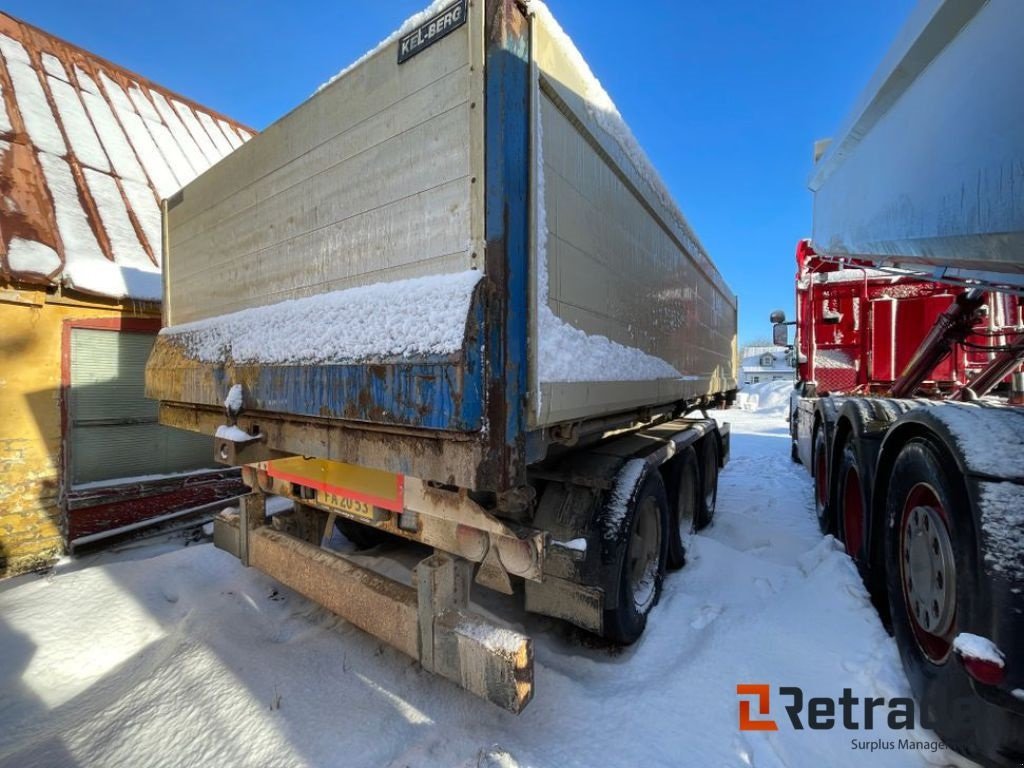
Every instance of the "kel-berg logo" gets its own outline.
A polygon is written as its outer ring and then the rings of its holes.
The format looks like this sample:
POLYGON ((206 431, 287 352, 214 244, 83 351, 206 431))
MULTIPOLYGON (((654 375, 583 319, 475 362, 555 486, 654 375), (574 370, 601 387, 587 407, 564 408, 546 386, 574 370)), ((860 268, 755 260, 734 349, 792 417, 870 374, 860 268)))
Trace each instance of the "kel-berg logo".
MULTIPOLYGON (((857 697, 850 688, 845 688, 839 698, 821 697, 806 698, 803 689, 796 687, 778 687, 778 695, 783 701, 783 708, 793 730, 830 730, 840 727, 846 730, 872 730, 876 723, 887 725, 890 730, 909 731, 916 727, 915 701, 909 698, 857 697)), ((735 689, 739 699, 738 718, 739 730, 749 732, 779 731, 779 724, 772 716, 772 688, 766 684, 738 684, 735 689)), ((913 749, 933 751, 946 748, 942 741, 905 739, 895 740, 875 740, 851 739, 852 749, 869 751, 898 749, 913 749)))

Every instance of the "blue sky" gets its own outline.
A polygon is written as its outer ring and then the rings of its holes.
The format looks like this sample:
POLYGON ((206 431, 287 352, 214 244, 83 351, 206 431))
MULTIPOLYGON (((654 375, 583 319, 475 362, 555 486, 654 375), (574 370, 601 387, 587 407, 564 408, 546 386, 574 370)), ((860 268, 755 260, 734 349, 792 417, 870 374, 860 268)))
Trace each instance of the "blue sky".
MULTIPOLYGON (((606 0, 548 0, 552 9, 614 99, 740 301, 740 342, 768 334, 767 316, 774 307, 792 307, 794 244, 810 230, 811 198, 806 188, 814 139, 831 136, 912 8, 914 0, 734 0, 728 3, 703 0, 642 0, 631 4, 606 0)), ((308 96, 323 80, 373 46, 428 0, 336 0, 332 2, 242 2, 238 0, 177 0, 173 3, 125 3, 121 0, 58 1, 8 0, 4 10, 259 129, 274 121, 308 96)))

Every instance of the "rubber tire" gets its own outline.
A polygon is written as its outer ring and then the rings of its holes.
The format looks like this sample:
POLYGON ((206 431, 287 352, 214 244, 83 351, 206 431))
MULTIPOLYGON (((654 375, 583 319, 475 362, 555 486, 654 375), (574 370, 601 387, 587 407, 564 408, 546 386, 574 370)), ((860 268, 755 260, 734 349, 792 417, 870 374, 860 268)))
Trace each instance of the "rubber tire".
POLYGON ((619 584, 617 605, 604 611, 604 637, 619 644, 630 645, 638 640, 646 626, 648 616, 659 600, 665 573, 668 537, 666 533, 669 522, 669 508, 665 486, 659 471, 650 471, 632 499, 628 510, 629 522, 624 535, 617 544, 618 550, 615 561, 618 571, 619 584), (660 561, 656 576, 654 598, 645 611, 639 611, 634 604, 628 571, 628 548, 637 520, 636 510, 640 508, 646 499, 653 496, 660 512, 662 531, 660 561))
POLYGON ((865 465, 857 450, 854 440, 850 439, 846 441, 841 455, 837 475, 837 489, 835 511, 837 537, 846 547, 848 553, 863 575, 866 571, 869 560, 869 545, 867 539, 869 528, 869 517, 870 489, 864 469, 865 465), (848 474, 853 468, 856 472, 861 501, 861 524, 860 541, 853 543, 847 541, 846 518, 846 495, 848 474))
POLYGON ((680 455, 673 459, 671 469, 671 482, 668 486, 672 489, 673 497, 670 512, 667 564, 669 570, 678 570, 685 565, 686 558, 684 536, 680 529, 679 518, 680 503, 684 500, 684 494, 688 489, 690 503, 693 511, 693 522, 689 534, 696 533, 697 512, 700 508, 700 476, 696 452, 692 446, 687 446, 680 455))
POLYGON ((717 506, 719 466, 719 445, 714 435, 708 435, 702 440, 700 469, 701 479, 701 495, 697 518, 697 531, 702 530, 712 523, 717 506))
POLYGON ((894 463, 885 507, 885 547, 886 583, 894 635, 905 671, 918 705, 918 714, 927 713, 945 744, 966 755, 971 755, 976 717, 983 718, 982 703, 973 691, 970 678, 952 649, 942 664, 936 664, 921 651, 911 625, 900 570, 900 533, 903 506, 911 489, 921 482, 930 484, 947 514, 957 575, 957 601, 952 636, 965 631, 988 635, 989 629, 980 625, 973 611, 981 602, 979 567, 976 557, 977 537, 973 516, 963 486, 956 480, 961 474, 954 461, 933 441, 923 437, 914 437, 902 448, 894 463), (964 707, 977 709, 968 717, 964 707))
POLYGON ((394 541, 398 538, 384 531, 368 526, 338 515, 335 520, 335 527, 359 550, 365 550, 394 541))
POLYGON ((802 462, 799 453, 798 445, 796 440, 791 440, 791 450, 790 457, 792 462, 796 464, 801 464, 802 462))
POLYGON ((831 503, 828 479, 828 453, 824 427, 819 426, 814 433, 812 445, 812 470, 815 512, 819 528, 823 535, 835 534, 836 530, 835 521, 831 503), (823 452, 825 465, 826 499, 821 503, 818 481, 819 463, 819 452, 823 452))

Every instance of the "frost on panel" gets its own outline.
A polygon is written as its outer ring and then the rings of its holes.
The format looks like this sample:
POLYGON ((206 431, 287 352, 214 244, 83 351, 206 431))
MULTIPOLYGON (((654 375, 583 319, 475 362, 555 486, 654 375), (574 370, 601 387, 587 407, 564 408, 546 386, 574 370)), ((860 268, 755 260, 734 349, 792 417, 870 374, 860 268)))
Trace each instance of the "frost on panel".
POLYGON ((0 49, 6 62, 18 108, 32 142, 41 150, 63 156, 66 152, 66 147, 58 125, 47 100, 37 73, 28 62, 28 56, 21 44, 6 35, 0 34, 0 49))
POLYGON ((93 233, 79 199, 77 187, 66 160, 41 152, 39 158, 53 200, 58 231, 64 244, 66 261, 62 276, 63 282, 70 287, 86 292, 118 298, 130 297, 140 299, 155 300, 161 298, 161 274, 152 266, 148 272, 116 264, 104 255, 93 233))
POLYGON ((236 149, 242 145, 242 142, 232 126, 222 119, 216 121, 233 149, 236 149))
POLYGON ((221 362, 275 364, 301 364, 323 362, 349 362, 452 354, 461 350, 465 342, 466 326, 474 289, 481 277, 479 270, 432 276, 363 286, 268 305, 164 329, 161 333, 177 341, 191 357, 203 362, 221 362))
POLYGON ((70 140, 73 152, 82 164, 101 171, 110 171, 110 165, 104 150, 75 88, 62 80, 51 76, 48 80, 50 90, 64 125, 66 133, 70 140))
POLYGON ((116 262, 121 265, 151 270, 156 268, 142 247, 132 224, 116 181, 111 176, 86 168, 84 173, 88 187, 96 204, 116 262))
POLYGON ((156 91, 152 91, 151 94, 157 110, 173 136, 175 141, 184 153, 193 168, 200 173, 208 168, 210 163, 177 113, 163 95, 156 91))
POLYGON ((200 124, 195 113, 187 104, 174 100, 173 107, 210 165, 218 162, 221 156, 207 133, 200 124))
POLYGON ((130 179, 144 183, 148 181, 146 176, 136 157, 135 153, 106 100, 98 93, 98 88, 92 78, 80 68, 76 68, 76 76, 82 88, 82 99, 90 118, 95 126, 104 149, 112 164, 115 172, 121 179, 130 179))
POLYGON ((232 147, 223 134, 211 116, 200 110, 197 113, 199 121, 216 147, 220 158, 224 157, 232 151, 232 147))
POLYGON ((153 193, 149 186, 141 183, 122 179, 121 184, 130 208, 134 213, 142 228, 145 237, 157 261, 157 267, 162 263, 162 237, 161 212, 153 193))
POLYGON ((66 82, 70 82, 68 75, 63 65, 59 59, 53 55, 48 53, 42 53, 41 57, 44 69, 47 74, 66 82))
POLYGON ((135 110, 131 102, 119 85, 105 74, 101 74, 102 83, 127 134, 129 139, 157 192, 163 198, 169 197, 179 190, 181 185, 171 170, 146 127, 143 120, 135 110))
POLYGON ((10 270, 17 273, 32 273, 45 276, 51 275, 61 268, 61 259, 55 250, 45 244, 35 241, 16 237, 8 244, 7 263, 10 270))

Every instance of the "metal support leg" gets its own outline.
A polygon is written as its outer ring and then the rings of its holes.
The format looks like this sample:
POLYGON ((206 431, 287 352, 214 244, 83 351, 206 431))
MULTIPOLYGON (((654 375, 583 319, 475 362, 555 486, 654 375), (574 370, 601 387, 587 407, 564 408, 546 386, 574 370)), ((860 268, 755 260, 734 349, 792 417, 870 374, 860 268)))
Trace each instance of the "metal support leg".
POLYGON ((434 619, 449 609, 468 609, 469 595, 472 573, 471 564, 465 560, 439 552, 422 561, 415 567, 414 580, 417 589, 420 644, 420 660, 424 668, 430 671, 435 670, 434 647, 434 619))
POLYGON ((239 550, 239 558, 243 565, 250 566, 249 547, 249 532, 266 524, 266 501, 265 494, 257 490, 241 498, 240 503, 239 550))

